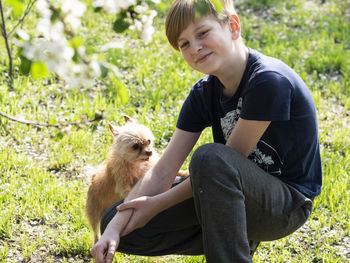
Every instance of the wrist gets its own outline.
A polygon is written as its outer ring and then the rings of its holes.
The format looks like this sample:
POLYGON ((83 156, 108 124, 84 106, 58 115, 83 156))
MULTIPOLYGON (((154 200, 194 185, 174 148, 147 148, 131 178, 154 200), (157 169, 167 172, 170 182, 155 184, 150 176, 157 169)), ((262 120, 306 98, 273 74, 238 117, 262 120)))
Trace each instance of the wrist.
POLYGON ((117 213, 112 219, 108 225, 105 231, 107 231, 119 236, 120 237, 122 232, 127 224, 131 216, 132 212, 132 210, 131 209, 127 210, 118 212, 117 213))

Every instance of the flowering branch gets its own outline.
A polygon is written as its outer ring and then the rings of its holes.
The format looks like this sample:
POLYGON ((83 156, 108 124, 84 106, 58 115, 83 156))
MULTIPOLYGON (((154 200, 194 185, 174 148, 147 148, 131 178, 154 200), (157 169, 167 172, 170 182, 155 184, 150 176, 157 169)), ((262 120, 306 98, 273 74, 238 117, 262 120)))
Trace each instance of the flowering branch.
MULTIPOLYGON (((83 39, 75 35, 79 32, 81 24, 80 18, 83 17, 87 7, 85 3, 80 0, 60 0, 53 2, 46 0, 29 0, 23 15, 9 33, 6 32, 4 15, 2 11, 2 33, 4 37, 8 51, 10 62, 10 71, 11 83, 13 78, 13 64, 10 46, 8 42, 9 36, 16 32, 16 39, 14 43, 18 48, 18 55, 20 63, 19 69, 22 74, 30 74, 35 79, 48 77, 51 72, 60 77, 69 87, 83 87, 92 86, 97 78, 105 77, 109 70, 116 72, 115 67, 111 68, 109 64, 104 61, 99 61, 99 55, 86 52, 83 39), (40 16, 40 18, 36 26, 37 35, 30 35, 18 27, 24 20, 34 5, 35 4, 40 16)), ((150 9, 149 4, 158 4, 161 0, 125 0, 121 1, 117 0, 93 0, 93 5, 96 11, 103 11, 109 14, 115 14, 116 16, 113 26, 113 30, 118 33, 122 33, 127 29, 135 30, 140 33, 140 37, 147 43, 151 41, 154 30, 152 23, 154 18, 158 13, 154 10, 150 9)), ((23 5, 19 9, 17 0, 9 1, 10 6, 13 10, 13 14, 19 15, 22 11, 23 5)), ((123 43, 110 43, 103 46, 103 51, 109 48, 115 48, 118 44, 120 48, 123 43)))

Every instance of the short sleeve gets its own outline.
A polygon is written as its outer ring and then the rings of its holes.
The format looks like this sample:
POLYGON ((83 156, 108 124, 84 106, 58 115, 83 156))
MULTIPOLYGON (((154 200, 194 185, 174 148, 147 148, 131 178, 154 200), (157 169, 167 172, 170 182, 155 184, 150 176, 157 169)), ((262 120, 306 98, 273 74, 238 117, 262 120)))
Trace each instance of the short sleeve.
POLYGON ((287 78, 275 72, 262 72, 250 83, 243 95, 243 102, 240 117, 244 119, 250 120, 273 121, 282 121, 290 119, 290 109, 293 87, 287 78))
POLYGON ((207 105, 205 101, 205 95, 203 90, 193 87, 190 93, 183 104, 181 109, 177 123, 177 128, 190 132, 199 132, 206 128, 206 127, 210 126, 210 122, 208 118, 208 112, 207 105))

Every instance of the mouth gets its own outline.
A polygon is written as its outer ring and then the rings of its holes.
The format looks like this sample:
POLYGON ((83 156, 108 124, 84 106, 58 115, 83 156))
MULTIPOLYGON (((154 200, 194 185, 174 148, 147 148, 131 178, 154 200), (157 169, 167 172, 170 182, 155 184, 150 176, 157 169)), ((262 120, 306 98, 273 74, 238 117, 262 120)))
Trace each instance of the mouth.
POLYGON ((207 61, 205 60, 213 53, 211 52, 207 54, 199 57, 196 61, 195 59, 195 63, 199 63, 198 64, 205 62, 203 61, 207 61))

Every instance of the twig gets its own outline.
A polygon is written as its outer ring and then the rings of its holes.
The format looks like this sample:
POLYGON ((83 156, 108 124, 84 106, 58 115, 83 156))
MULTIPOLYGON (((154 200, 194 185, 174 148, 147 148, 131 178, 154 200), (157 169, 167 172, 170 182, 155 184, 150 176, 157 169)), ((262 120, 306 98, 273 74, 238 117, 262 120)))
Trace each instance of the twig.
POLYGON ((4 17, 2 1, 0 0, 0 10, 2 22, 1 27, 2 34, 4 38, 7 51, 9 59, 9 74, 11 83, 10 84, 10 85, 12 89, 13 77, 13 62, 11 50, 8 41, 8 36, 6 30, 5 18, 4 17))
POLYGON ((29 13, 32 7, 37 1, 38 0, 32 0, 34 1, 30 1, 27 6, 25 11, 21 19, 19 19, 17 23, 11 30, 7 35, 9 38, 11 35, 16 29, 19 25, 23 23, 24 20, 29 13))
POLYGON ((0 116, 4 117, 12 121, 28 125, 31 125, 41 127, 52 127, 59 128, 67 126, 75 126, 79 127, 82 125, 97 121, 104 119, 103 111, 102 111, 99 113, 95 113, 95 115, 94 119, 85 121, 83 122, 74 122, 68 123, 62 122, 58 124, 53 124, 38 122, 31 121, 20 119, 7 115, 7 114, 0 111, 0 116))

